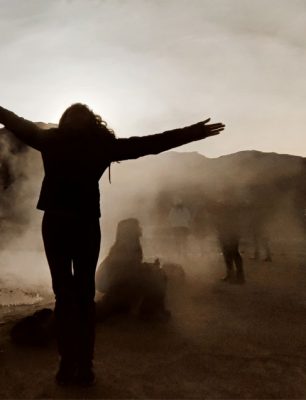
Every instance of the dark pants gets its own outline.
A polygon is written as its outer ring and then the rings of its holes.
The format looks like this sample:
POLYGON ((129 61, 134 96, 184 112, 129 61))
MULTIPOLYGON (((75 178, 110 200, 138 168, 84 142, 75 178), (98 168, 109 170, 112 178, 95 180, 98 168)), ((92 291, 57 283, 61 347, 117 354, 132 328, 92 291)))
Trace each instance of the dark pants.
POLYGON ((53 290, 55 294, 55 314, 57 325, 57 333, 59 353, 63 360, 68 362, 91 363, 93 358, 95 334, 95 272, 99 254, 101 237, 99 221, 98 217, 77 217, 63 216, 51 213, 45 212, 42 224, 42 231, 45 250, 51 273, 53 290))
POLYGON ((226 278, 231 279, 234 272, 234 265, 236 269, 236 279, 240 280, 244 280, 243 261, 239 251, 239 237, 235 235, 219 235, 220 244, 226 266, 226 274, 227 272, 226 278))

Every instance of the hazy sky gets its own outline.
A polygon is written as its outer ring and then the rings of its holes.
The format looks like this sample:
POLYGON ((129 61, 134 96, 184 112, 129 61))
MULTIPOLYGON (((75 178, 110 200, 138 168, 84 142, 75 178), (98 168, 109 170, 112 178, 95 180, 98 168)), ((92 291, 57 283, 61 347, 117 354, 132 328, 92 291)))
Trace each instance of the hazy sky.
POLYGON ((0 104, 29 119, 48 122, 57 122, 63 110, 73 102, 85 102, 104 117, 119 136, 142 135, 191 124, 209 116, 228 125, 226 131, 222 136, 182 147, 186 151, 199 151, 208 156, 215 156, 248 149, 306 155, 305 125, 306 120, 306 0, 297 0, 0 0, 0 104))

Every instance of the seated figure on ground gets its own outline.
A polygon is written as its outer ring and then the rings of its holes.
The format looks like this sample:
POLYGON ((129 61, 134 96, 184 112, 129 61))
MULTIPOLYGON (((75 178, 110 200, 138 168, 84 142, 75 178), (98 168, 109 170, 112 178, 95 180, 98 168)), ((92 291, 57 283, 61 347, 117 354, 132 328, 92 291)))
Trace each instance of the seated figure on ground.
POLYGON ((138 220, 133 218, 131 218, 120 221, 117 227, 116 239, 107 256, 98 268, 96 276, 96 288, 98 292, 103 293, 103 297, 97 303, 97 319, 102 320, 112 315, 119 313, 133 313, 138 315, 142 318, 156 318, 165 320, 169 318, 170 314, 165 307, 165 301, 167 281, 166 276, 160 265, 158 258, 154 263, 143 262, 143 254, 140 239, 142 233, 138 220))

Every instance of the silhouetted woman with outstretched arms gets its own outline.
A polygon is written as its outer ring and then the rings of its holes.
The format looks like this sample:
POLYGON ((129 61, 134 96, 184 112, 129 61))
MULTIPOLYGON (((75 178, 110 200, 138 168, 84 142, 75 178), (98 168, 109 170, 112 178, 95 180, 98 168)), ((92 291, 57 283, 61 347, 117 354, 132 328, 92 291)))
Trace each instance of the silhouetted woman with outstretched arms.
POLYGON ((42 232, 45 250, 51 273, 56 302, 55 311, 58 329, 58 346, 61 359, 56 377, 58 384, 66 384, 76 379, 79 384, 91 385, 95 379, 92 367, 95 334, 94 321, 95 271, 100 248, 100 231, 99 180, 111 162, 137 158, 151 154, 156 154, 184 144, 218 134, 225 128, 222 123, 208 124, 209 119, 187 127, 149 136, 124 138, 117 138, 100 116, 95 115, 87 106, 79 103, 71 106, 64 112, 57 128, 45 130, 5 109, 0 106, 0 122, 18 138, 41 153, 45 172, 37 208, 44 211, 42 226, 42 232))

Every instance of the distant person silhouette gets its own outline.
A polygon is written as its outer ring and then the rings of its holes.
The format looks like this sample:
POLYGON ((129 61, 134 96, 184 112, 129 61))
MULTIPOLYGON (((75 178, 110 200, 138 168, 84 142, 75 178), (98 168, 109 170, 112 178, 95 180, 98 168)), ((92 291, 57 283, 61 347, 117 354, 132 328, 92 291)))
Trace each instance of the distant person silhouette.
POLYGON ((212 221, 216 231, 226 268, 226 273, 222 280, 224 282, 236 284, 242 284, 245 282, 245 278, 243 264, 243 260, 239 251, 239 246, 241 238, 242 216, 243 209, 242 209, 241 205, 234 203, 228 195, 228 201, 225 195, 224 197, 218 199, 211 208, 212 213, 211 214, 212 221))
POLYGON ((253 236, 254 242, 254 254, 253 258, 256 262, 261 260, 261 254, 264 262, 272 262, 272 257, 268 237, 266 233, 258 228, 258 229, 254 230, 253 236))
POLYGON ((95 338, 95 272, 100 246, 100 232, 99 181, 103 173, 112 162, 136 158, 150 154, 156 154, 184 144, 218 134, 225 128, 222 123, 208 124, 209 119, 181 129, 177 129, 158 134, 141 137, 117 138, 100 116, 94 114, 86 105, 78 103, 67 108, 60 119, 58 127, 45 130, 41 129, 34 123, 21 118, 12 112, 0 107, 0 122, 18 138, 41 153, 45 172, 37 208, 44 211, 42 226, 42 232, 45 250, 51 273, 56 302, 55 311, 58 330, 58 347, 61 358, 59 369, 55 377, 59 384, 67 384, 75 380, 82 385, 92 385, 95 380, 92 364, 95 338))
POLYGON ((272 255, 270 247, 269 239, 269 235, 267 227, 268 226, 271 213, 271 208, 264 205, 263 202, 264 197, 256 204, 252 204, 252 207, 249 207, 248 213, 249 223, 249 229, 253 240, 254 248, 254 254, 252 258, 256 261, 261 261, 261 259, 266 262, 272 262, 272 255))
POLYGON ((168 220, 171 228, 172 239, 173 243, 174 251, 179 260, 181 261, 182 257, 186 256, 187 248, 188 237, 190 233, 191 220, 192 220, 190 211, 184 204, 180 197, 174 200, 168 216, 168 220))

